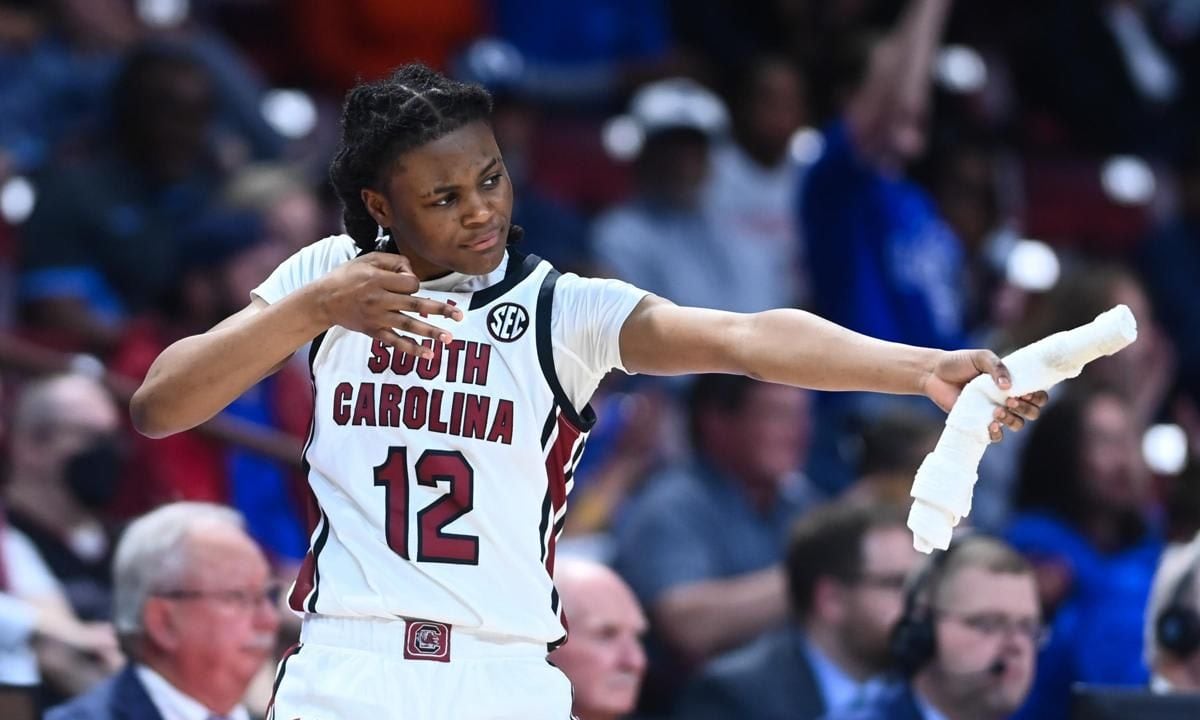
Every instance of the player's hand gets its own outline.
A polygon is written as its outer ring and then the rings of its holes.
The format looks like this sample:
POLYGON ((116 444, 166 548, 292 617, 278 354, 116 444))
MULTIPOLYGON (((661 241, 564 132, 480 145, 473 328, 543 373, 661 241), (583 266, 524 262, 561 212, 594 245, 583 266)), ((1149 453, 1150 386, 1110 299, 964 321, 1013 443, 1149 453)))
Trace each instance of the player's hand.
MULTIPOLYGON (((961 350, 941 353, 924 382, 923 392, 946 412, 950 411, 966 384, 981 374, 989 374, 1000 389, 1006 391, 1011 387, 1012 381, 1008 370, 996 354, 988 350, 961 350)), ((1008 398, 1005 407, 996 407, 993 421, 989 426, 989 435, 993 442, 1001 439, 1003 426, 1013 430, 1019 430, 1029 421, 1036 419, 1049 398, 1046 392, 1040 391, 1016 398, 1008 398)))
POLYGON ((449 332, 417 319, 414 314, 438 315, 457 320, 463 319, 462 311, 452 305, 412 295, 419 290, 419 281, 406 257, 392 253, 372 252, 340 266, 322 280, 319 305, 325 322, 363 333, 416 357, 430 357, 433 351, 423 347, 412 337, 401 335, 399 331, 418 337, 427 337, 446 344, 453 339, 449 332))

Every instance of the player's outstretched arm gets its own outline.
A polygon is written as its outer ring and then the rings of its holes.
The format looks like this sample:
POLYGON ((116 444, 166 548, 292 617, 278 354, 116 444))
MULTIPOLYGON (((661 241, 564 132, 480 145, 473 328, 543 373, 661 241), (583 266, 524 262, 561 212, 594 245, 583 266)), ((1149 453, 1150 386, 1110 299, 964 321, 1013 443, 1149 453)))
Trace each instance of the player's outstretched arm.
POLYGON ((130 402, 134 426, 146 436, 161 437, 192 428, 211 418, 258 381, 273 372, 300 347, 335 324, 363 333, 420 357, 429 352, 411 338, 399 335, 397 330, 446 342, 452 339, 449 334, 408 314, 413 312, 461 319, 461 310, 443 303, 413 296, 420 284, 405 257, 392 254, 372 253, 345 264, 272 305, 258 299, 204 334, 185 338, 171 345, 155 360, 145 380, 130 402))
MULTIPOLYGON (((750 315, 679 306, 651 295, 637 305, 622 328, 620 339, 621 360, 628 371, 651 374, 728 373, 745 375, 766 381, 822 390, 853 390, 924 395, 948 412, 966 383, 978 375, 989 374, 1003 390, 1012 384, 1008 371, 993 352, 986 350, 945 351, 882 341, 854 332, 805 311, 784 308, 750 315)), ((999 438, 1000 423, 1018 430, 1026 420, 1036 418, 1045 393, 1014 400, 1008 410, 997 408, 991 431, 994 440, 999 438)))

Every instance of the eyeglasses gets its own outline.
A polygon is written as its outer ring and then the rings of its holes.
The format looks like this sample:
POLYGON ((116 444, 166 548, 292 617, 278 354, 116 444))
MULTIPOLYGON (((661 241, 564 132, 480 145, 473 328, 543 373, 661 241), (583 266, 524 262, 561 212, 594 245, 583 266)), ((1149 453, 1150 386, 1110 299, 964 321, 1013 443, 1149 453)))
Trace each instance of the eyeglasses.
POLYGON ((971 614, 959 614, 943 610, 937 610, 938 618, 951 619, 982 635, 990 637, 1014 634, 1030 641, 1036 647, 1042 647, 1049 639, 1049 631, 1039 619, 1029 617, 1014 619, 1002 613, 995 612, 971 614))
POLYGON ((263 604, 274 606, 278 604, 281 593, 281 585, 273 583, 260 590, 239 589, 219 590, 207 591, 180 589, 156 592, 152 595, 168 599, 183 601, 208 599, 245 610, 251 610, 263 604))

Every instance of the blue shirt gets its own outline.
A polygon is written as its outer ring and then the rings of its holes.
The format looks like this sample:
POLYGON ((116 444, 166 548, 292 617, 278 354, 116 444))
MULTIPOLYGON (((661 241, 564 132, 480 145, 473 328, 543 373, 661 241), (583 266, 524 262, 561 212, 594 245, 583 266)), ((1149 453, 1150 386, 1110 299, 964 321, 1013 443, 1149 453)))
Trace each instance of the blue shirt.
POLYGON ((824 151, 808 171, 798 197, 800 223, 807 245, 814 311, 822 316, 851 329, 885 340, 950 349, 964 346, 965 258, 960 242, 939 215, 928 193, 906 178, 888 176, 859 157, 843 121, 836 121, 826 130, 824 151))
POLYGON ((666 591, 681 585, 707 580, 733 577, 779 565, 783 559, 791 523, 815 501, 806 484, 799 482, 781 491, 773 507, 762 513, 752 505, 737 480, 723 476, 709 466, 698 462, 669 470, 649 480, 645 491, 632 501, 628 514, 616 527, 617 554, 614 565, 648 608, 666 591))
POLYGON ((918 693, 914 691, 913 698, 924 720, 947 720, 946 716, 939 711, 931 704, 927 701, 918 693))
POLYGON ((846 673, 824 654, 822 650, 810 641, 804 639, 804 650, 814 674, 828 713, 836 713, 868 700, 880 692, 885 686, 882 680, 873 678, 861 683, 846 673))
POLYGON ((1101 553, 1068 523, 1047 513, 1029 511, 1018 516, 1005 536, 1018 551, 1035 558, 1056 558, 1071 567, 1073 582, 1071 593, 1055 613, 1048 644, 1039 654, 1035 679, 1029 698, 1017 717, 1023 720, 1066 717, 1069 713, 1071 685, 1078 682, 1112 685, 1146 685, 1149 675, 1143 664, 1143 618, 1151 584, 1163 547, 1163 540, 1153 528, 1138 542, 1115 553, 1101 553))

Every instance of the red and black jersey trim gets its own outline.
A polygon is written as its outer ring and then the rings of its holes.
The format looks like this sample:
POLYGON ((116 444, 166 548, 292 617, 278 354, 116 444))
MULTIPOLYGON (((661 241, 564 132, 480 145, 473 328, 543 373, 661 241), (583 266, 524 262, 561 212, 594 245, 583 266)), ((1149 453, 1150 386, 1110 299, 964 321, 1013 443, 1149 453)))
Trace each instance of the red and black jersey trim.
MULTIPOLYGON (((319 575, 317 569, 318 557, 327 542, 329 531, 328 517, 324 514, 310 488, 307 493, 307 520, 309 538, 320 526, 320 532, 314 540, 310 540, 310 547, 303 560, 288 598, 289 607, 298 612, 315 612, 315 605, 319 575)), ((327 331, 317 336, 311 343, 308 355, 308 363, 315 405, 316 396, 315 361, 321 347, 327 335, 327 331)), ((310 422, 309 433, 302 454, 302 468, 307 482, 311 469, 308 454, 315 433, 316 412, 310 422)))
POLYGON ((542 261, 537 255, 525 255, 510 248, 508 250, 509 258, 504 277, 494 285, 473 293, 468 309, 473 310, 483 307, 496 300, 511 290, 530 275, 542 261))
POLYGON ((266 719, 273 720, 273 715, 275 702, 280 686, 285 674, 288 661, 294 656, 299 654, 303 647, 302 643, 296 643, 286 650, 281 659, 273 684, 271 696, 266 709, 266 719))

